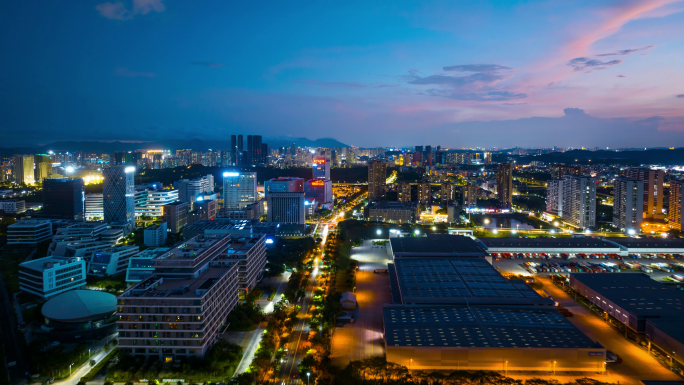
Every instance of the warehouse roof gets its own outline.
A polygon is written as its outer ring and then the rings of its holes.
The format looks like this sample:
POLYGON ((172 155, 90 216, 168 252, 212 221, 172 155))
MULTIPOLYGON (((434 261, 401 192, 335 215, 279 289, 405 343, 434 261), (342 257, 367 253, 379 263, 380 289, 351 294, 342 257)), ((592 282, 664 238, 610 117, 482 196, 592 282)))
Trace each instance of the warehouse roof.
POLYGON ((483 238, 479 240, 489 248, 502 248, 506 247, 523 248, 572 248, 601 249, 607 249, 611 248, 618 252, 619 248, 615 245, 598 238, 583 237, 581 238, 483 238))
POLYGON ((684 249, 684 239, 680 238, 672 238, 652 237, 640 238, 622 237, 616 238, 604 238, 608 241, 616 243, 629 249, 639 248, 668 249, 684 249))
POLYGON ((478 241, 466 236, 456 235, 432 234, 425 237, 409 237, 391 238, 390 240, 392 251, 395 257, 402 256, 476 256, 478 255, 485 256, 486 252, 484 246, 478 241))
POLYGON ((402 258, 395 261, 390 271, 395 274, 396 285, 392 288, 399 288, 398 298, 393 292, 393 302, 400 298, 402 303, 460 303, 477 301, 479 303, 529 303, 546 302, 529 286, 522 280, 510 280, 505 278, 490 264, 486 260, 478 258, 402 258))
POLYGON ((451 347, 536 348, 600 348, 578 330, 555 309, 506 306, 421 306, 384 306, 383 313, 387 346, 447 346, 451 347))
POLYGON ((585 285, 602 297, 616 304, 625 310, 638 316, 655 316, 679 314, 684 315, 684 293, 674 288, 651 279, 647 274, 625 273, 602 274, 580 273, 572 273, 571 280, 576 280, 585 285))

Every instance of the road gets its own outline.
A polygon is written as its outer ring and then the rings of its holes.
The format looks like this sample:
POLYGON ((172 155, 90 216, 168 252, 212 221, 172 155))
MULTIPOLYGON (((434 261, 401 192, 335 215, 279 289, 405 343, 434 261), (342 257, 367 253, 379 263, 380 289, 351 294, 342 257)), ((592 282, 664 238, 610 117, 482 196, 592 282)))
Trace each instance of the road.
POLYGON ((375 356, 384 356, 385 352, 383 336, 383 305, 391 301, 389 278, 388 274, 374 273, 374 269, 387 269, 388 260, 386 247, 372 245, 373 240, 365 240, 360 247, 352 248, 351 258, 359 262, 359 270, 356 276, 356 293, 358 306, 355 312, 355 322, 336 329, 333 337, 331 359, 335 365, 345 366, 349 361, 363 359, 375 356))
POLYGON ((86 375, 92 368, 89 364, 89 360, 94 360, 99 363, 102 359, 106 357, 106 353, 103 348, 110 341, 115 339, 118 335, 118 333, 116 333, 104 338, 90 348, 94 354, 91 358, 78 368, 72 368, 73 370, 71 376, 64 380, 60 381, 56 381, 55 384, 66 385, 76 385, 80 381, 82 377, 86 375))
MULTIPOLYGON (((608 376, 601 376, 603 381, 624 384, 640 385, 642 380, 681 381, 682 378, 665 367, 644 349, 625 339, 619 332, 597 317, 587 309, 576 302, 566 293, 551 282, 548 277, 538 277, 544 285, 544 289, 549 292, 552 298, 568 309, 573 313, 573 317, 568 318, 573 324, 592 340, 597 341, 609 350, 617 354, 622 358, 624 362, 608 364, 608 376)), ((558 378, 561 383, 566 381, 558 378)))

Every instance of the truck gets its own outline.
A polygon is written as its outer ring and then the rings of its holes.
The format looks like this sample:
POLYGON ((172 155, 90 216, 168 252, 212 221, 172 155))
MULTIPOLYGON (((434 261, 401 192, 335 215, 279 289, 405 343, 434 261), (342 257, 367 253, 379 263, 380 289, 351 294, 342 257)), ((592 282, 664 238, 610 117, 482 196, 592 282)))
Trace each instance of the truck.
POLYGON ((641 271, 648 274, 653 273, 653 271, 650 267, 643 265, 640 268, 641 271))

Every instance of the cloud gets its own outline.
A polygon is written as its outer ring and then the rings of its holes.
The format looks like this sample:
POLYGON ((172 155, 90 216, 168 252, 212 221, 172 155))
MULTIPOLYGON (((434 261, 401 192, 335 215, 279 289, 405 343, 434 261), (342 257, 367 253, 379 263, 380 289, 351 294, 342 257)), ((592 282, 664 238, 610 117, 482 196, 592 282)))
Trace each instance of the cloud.
POLYGON ((156 74, 151 72, 138 72, 132 71, 125 67, 120 67, 115 69, 114 73, 116 76, 123 77, 156 77, 156 74))
POLYGON ((576 116, 574 117, 581 116, 586 116, 586 114, 584 110, 583 109, 575 108, 565 108, 564 111, 565 116, 567 117, 576 116))
POLYGON ((569 61, 566 65, 573 67, 575 71, 579 71, 586 70, 587 73, 596 70, 600 70, 607 69, 608 67, 620 64, 624 61, 620 60, 613 60, 605 62, 601 62, 600 60, 593 59, 589 59, 585 57, 579 57, 569 61))
POLYGON ((289 81, 290 83, 305 84, 321 86, 326 87, 334 87, 355 88, 363 88, 368 86, 361 83, 353 82, 327 82, 315 80, 299 79, 289 81))
POLYGON ((680 94, 675 96, 678 98, 684 98, 684 94, 680 94))
POLYGON ((529 95, 522 93, 515 93, 507 91, 493 91, 477 93, 459 93, 434 89, 430 89, 425 92, 426 95, 435 96, 440 96, 456 100, 469 101, 504 101, 522 99, 527 97, 529 95))
POLYGON ((145 15, 152 11, 159 12, 164 12, 165 7, 161 0, 133 0, 133 6, 131 11, 125 6, 123 2, 115 2, 117 3, 106 2, 98 5, 94 8, 104 17, 113 20, 129 20, 138 14, 145 15))
POLYGON ((457 76, 435 75, 425 76, 427 77, 412 76, 413 80, 409 81, 408 84, 425 85, 446 85, 456 87, 461 87, 472 84, 478 83, 491 83, 508 78, 507 76, 490 73, 475 73, 467 76, 457 76))
POLYGON ((197 61, 194 61, 189 64, 211 68, 223 67, 227 65, 224 63, 215 62, 197 61))
POLYGON ((620 74, 615 77, 623 78, 627 77, 621 74, 620 74))
POLYGON ((600 57, 605 56, 621 56, 628 55, 634 52, 636 52, 648 50, 655 47, 655 46, 651 45, 653 46, 648 46, 640 48, 635 49, 631 49, 621 50, 616 52, 610 53, 601 54, 595 55, 600 57))
POLYGON ((443 67, 443 71, 451 71, 474 72, 495 72, 501 70, 507 70, 511 68, 505 66, 494 64, 472 64, 468 65, 456 65, 443 67))

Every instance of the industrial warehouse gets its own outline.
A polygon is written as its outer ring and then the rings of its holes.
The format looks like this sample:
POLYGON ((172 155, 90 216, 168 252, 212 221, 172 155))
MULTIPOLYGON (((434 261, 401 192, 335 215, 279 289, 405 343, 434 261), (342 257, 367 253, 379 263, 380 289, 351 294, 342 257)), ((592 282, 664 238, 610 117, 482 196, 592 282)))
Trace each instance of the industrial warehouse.
POLYGON ((587 338, 557 311, 552 300, 540 296, 522 280, 507 280, 483 258, 463 257, 402 257, 388 265, 393 303, 384 307, 383 312, 387 360, 415 369, 455 370, 594 371, 605 371, 605 348, 587 338))

